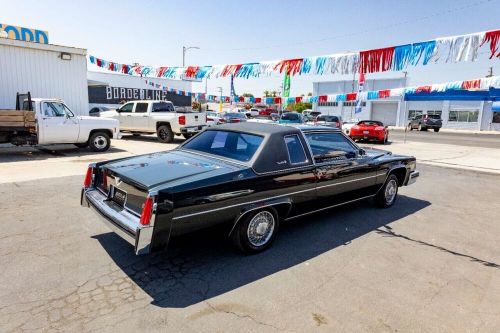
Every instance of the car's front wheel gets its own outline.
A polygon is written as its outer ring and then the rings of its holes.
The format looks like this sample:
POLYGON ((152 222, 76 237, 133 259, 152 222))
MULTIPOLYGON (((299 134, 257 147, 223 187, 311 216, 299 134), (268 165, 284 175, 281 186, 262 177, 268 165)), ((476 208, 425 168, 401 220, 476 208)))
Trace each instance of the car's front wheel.
POLYGON ((375 202, 379 207, 383 208, 387 208, 392 206, 395 202, 397 197, 398 191, 398 179, 395 174, 390 174, 383 186, 375 196, 375 202))
POLYGON ((110 146, 111 141, 109 135, 103 132, 95 132, 90 136, 89 141, 89 146, 92 151, 97 152, 103 152, 108 150, 110 146))
POLYGON ((232 232, 231 237, 234 244, 242 251, 247 254, 254 254, 262 251, 269 247, 276 236, 279 225, 279 220, 278 215, 275 209, 270 207, 264 209, 250 212, 245 215, 232 232))
POLYGON ((439 132, 440 128, 434 128, 434 132, 439 132))

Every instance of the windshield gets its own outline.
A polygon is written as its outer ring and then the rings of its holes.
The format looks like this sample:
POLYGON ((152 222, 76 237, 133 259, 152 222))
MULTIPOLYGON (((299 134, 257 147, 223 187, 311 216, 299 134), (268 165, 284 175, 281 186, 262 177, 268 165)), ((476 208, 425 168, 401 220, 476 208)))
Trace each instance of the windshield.
POLYGON ((361 121, 357 124, 359 125, 368 126, 383 126, 383 123, 378 121, 361 121))
POLYGON ((325 116, 321 115, 317 117, 317 121, 333 122, 337 122, 339 121, 338 117, 334 116, 325 116))
POLYGON ((427 118, 436 119, 441 119, 441 116, 439 115, 432 115, 428 114, 427 117, 427 118))
POLYGON ((245 115, 240 113, 227 113, 226 112, 225 117, 232 118, 241 118, 241 119, 245 118, 245 115))
POLYGON ((244 133, 225 131, 209 130, 201 133, 184 144, 181 148, 184 148, 211 154, 244 162, 251 160, 253 156, 263 141, 263 137, 256 135, 244 133))
POLYGON ((299 120, 299 114, 295 113, 284 113, 281 118, 283 120, 287 120, 294 121, 299 120))

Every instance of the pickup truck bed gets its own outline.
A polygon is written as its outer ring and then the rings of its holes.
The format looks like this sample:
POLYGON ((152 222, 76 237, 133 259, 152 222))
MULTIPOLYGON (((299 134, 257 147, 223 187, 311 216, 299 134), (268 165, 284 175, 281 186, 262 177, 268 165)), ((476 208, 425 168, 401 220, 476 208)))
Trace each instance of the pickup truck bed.
POLYGON ((14 129, 15 128, 31 128, 36 129, 35 116, 33 111, 14 110, 0 110, 0 128, 6 129, 10 128, 14 129))

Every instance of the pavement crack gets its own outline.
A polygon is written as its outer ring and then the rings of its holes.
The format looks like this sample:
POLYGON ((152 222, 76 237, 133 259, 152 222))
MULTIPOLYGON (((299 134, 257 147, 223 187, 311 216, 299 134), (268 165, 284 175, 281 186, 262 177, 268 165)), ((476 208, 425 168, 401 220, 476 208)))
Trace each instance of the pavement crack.
POLYGON ((470 255, 458 252, 445 248, 441 246, 430 243, 424 241, 411 238, 411 237, 399 234, 391 230, 384 230, 378 227, 376 230, 377 233, 387 235, 385 236, 397 237, 403 239, 425 246, 440 250, 440 251, 460 257, 468 258, 470 261, 482 264, 484 266, 493 268, 500 269, 500 265, 494 262, 486 261, 470 255))

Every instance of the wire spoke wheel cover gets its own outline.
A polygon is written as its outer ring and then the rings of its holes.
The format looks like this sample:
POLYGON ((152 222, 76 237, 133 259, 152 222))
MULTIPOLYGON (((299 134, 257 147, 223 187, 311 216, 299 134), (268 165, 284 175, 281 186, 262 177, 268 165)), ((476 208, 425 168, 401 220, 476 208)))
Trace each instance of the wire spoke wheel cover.
POLYGON ((397 192, 397 187, 398 185, 395 179, 390 179, 386 186, 385 191, 385 200, 387 205, 390 205, 394 200, 396 196, 397 192))
POLYGON ((248 225, 247 232, 247 236, 249 241, 252 245, 256 247, 260 247, 268 243, 272 236, 274 232, 275 226, 275 219, 272 213, 268 211, 261 211, 254 216, 251 220, 248 225))

